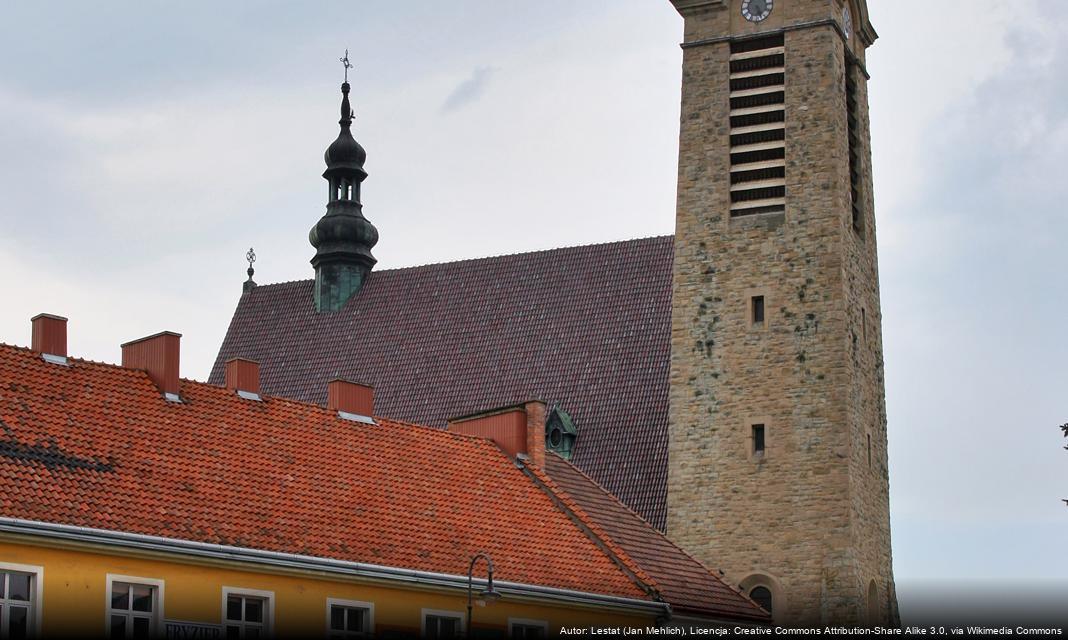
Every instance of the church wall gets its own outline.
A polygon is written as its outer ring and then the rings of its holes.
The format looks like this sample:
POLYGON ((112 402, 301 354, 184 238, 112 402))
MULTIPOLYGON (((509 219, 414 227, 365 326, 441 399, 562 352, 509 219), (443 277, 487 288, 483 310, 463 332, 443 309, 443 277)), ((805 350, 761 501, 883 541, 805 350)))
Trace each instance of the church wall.
POLYGON ((853 445, 850 460, 852 484, 851 491, 854 531, 857 547, 857 578, 864 594, 861 619, 883 621, 897 619, 896 593, 894 587, 890 543, 888 454, 881 310, 879 288, 870 139, 870 121, 868 110, 867 80, 860 68, 854 67, 858 108, 858 128, 862 213, 861 232, 845 234, 845 294, 847 298, 850 329, 850 422, 853 445), (874 580, 877 601, 874 606, 868 601, 868 590, 874 580), (869 436, 871 452, 869 461, 869 436))

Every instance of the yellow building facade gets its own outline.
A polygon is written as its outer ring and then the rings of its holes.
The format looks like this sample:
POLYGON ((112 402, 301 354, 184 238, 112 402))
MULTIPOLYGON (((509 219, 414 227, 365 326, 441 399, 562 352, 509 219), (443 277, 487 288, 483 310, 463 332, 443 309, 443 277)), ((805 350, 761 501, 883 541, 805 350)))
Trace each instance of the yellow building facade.
MULTIPOLYGON (((286 554, 267 554, 209 545, 190 545, 198 555, 162 551, 170 543, 153 537, 124 536, 127 546, 112 545, 103 531, 98 543, 88 531, 70 528, 65 538, 36 536, 7 532, 0 534, 0 573, 29 575, 29 637, 140 637, 142 633, 166 638, 281 637, 443 636, 467 632, 467 577, 326 561, 286 554)), ((494 586, 501 599, 480 606, 478 597, 486 588, 486 580, 475 578, 472 632, 477 636, 542 637, 558 635, 565 627, 648 627, 667 617, 668 607, 663 603, 570 592, 498 581, 494 586)))

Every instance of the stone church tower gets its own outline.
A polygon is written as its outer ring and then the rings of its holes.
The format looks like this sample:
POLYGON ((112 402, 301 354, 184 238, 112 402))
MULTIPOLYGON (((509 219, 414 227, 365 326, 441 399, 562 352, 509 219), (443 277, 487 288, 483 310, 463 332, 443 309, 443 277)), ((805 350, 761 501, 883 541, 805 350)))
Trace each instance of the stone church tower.
POLYGON ((685 20, 680 149, 673 291, 667 535, 771 609, 777 621, 800 623, 886 623, 898 620, 891 558, 882 341, 870 151, 865 51, 876 39, 864 0, 671 0, 685 20))

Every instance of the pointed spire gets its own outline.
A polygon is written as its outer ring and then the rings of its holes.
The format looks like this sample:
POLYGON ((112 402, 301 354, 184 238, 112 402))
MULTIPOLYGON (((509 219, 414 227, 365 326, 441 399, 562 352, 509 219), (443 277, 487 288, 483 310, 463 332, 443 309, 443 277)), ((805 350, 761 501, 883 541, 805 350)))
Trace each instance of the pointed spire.
POLYGON ((344 70, 344 78, 342 86, 343 97, 341 107, 341 119, 338 123, 344 128, 349 128, 354 117, 354 113, 351 108, 348 95, 350 90, 350 86, 347 77, 349 69, 355 67, 349 62, 348 51, 346 48, 344 57, 338 60, 343 63, 344 70))
POLYGON ((342 94, 340 128, 339 135, 326 151, 324 157, 327 167, 322 176, 329 182, 327 212, 310 231, 309 240, 317 251, 311 262, 316 271, 315 296, 316 309, 321 312, 337 311, 360 290, 376 261, 370 251, 378 241, 378 230, 363 216, 360 195, 362 183, 367 176, 363 167, 367 154, 352 135, 351 124, 354 116, 349 101, 350 86, 347 80, 347 72, 350 67, 347 49, 345 57, 340 59, 345 68, 345 81, 341 86, 342 94))
POLYGON ((342 84, 342 89, 343 97, 341 105, 341 117, 339 123, 343 129, 349 129, 354 118, 354 114, 351 108, 348 95, 351 87, 347 81, 342 84))
POLYGON ((348 57, 349 53, 348 49, 346 48, 344 57, 340 58, 339 61, 342 62, 344 69, 344 79, 343 81, 346 85, 348 82, 347 77, 348 69, 355 67, 351 64, 348 57))

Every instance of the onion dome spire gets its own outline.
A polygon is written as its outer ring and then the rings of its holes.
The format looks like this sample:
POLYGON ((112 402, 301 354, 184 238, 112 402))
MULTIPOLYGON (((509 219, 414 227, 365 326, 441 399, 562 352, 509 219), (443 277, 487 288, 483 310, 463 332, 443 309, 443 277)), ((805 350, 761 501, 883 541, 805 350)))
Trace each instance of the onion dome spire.
POLYGON ((310 231, 309 240, 317 251, 311 262, 316 271, 315 300, 317 311, 324 312, 340 310, 349 299, 358 292, 376 262, 370 251, 379 239, 377 229, 363 216, 360 195, 361 185, 367 174, 363 167, 367 153, 352 136, 351 125, 354 117, 349 100, 350 85, 347 81, 347 72, 350 67, 347 50, 341 61, 345 67, 345 81, 341 86, 342 93, 340 131, 338 136, 325 152, 324 159, 327 167, 323 174, 329 185, 327 212, 310 231))

